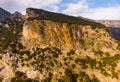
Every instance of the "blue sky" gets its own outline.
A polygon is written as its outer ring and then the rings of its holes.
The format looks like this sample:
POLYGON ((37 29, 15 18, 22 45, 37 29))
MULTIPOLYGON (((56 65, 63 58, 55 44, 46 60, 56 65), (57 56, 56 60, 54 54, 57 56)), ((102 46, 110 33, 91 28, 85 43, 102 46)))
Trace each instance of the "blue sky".
POLYGON ((51 11, 67 14, 77 16, 81 16, 92 19, 99 20, 103 20, 101 19, 108 20, 120 20, 120 0, 0 0, 0 7, 2 7, 7 10, 13 13, 13 12, 18 11, 24 14, 25 14, 25 9, 29 7, 40 8, 51 11))

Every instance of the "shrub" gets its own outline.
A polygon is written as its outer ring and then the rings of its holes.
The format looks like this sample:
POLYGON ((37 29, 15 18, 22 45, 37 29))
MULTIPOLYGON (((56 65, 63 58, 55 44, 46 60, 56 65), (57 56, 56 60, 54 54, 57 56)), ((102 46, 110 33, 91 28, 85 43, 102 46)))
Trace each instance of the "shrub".
POLYGON ((56 58, 58 58, 58 54, 54 54, 52 55, 56 58))
POLYGON ((51 77, 46 77, 48 78, 44 79, 44 82, 50 82, 51 81, 51 77))
POLYGON ((99 78, 93 77, 91 81, 92 82, 101 82, 97 79, 99 78))
POLYGON ((92 82, 89 76, 84 72, 80 71, 79 75, 80 77, 80 81, 85 82, 92 82))
POLYGON ((58 82, 64 82, 64 80, 60 79, 58 79, 58 82))
POLYGON ((72 72, 71 70, 67 69, 65 69, 65 81, 68 82, 77 82, 76 77, 72 72))
POLYGON ((73 70, 76 66, 75 64, 72 64, 72 65, 73 70))
POLYGON ((18 71, 15 73, 15 78, 14 76, 11 80, 11 82, 40 82, 37 80, 28 78, 25 73, 18 71))
POLYGON ((70 50, 70 52, 67 52, 67 55, 70 56, 71 54, 75 54, 74 50, 70 50))
POLYGON ((54 65, 53 61, 50 61, 50 65, 53 66, 54 66, 54 65))
POLYGON ((94 51, 95 54, 102 55, 104 53, 100 50, 96 51, 94 51))

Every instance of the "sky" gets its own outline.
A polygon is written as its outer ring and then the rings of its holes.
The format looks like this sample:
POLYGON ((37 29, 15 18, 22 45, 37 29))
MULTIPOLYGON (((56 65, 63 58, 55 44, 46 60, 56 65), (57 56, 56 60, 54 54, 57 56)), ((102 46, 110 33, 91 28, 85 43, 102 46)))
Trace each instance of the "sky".
POLYGON ((50 11, 61 13, 69 15, 77 16, 81 16, 83 17, 92 19, 97 20, 120 20, 120 0, 0 0, 0 7, 1 7, 11 12, 12 13, 16 11, 18 11, 24 14, 25 14, 26 7, 27 8, 31 7, 35 8, 44 9, 50 11))

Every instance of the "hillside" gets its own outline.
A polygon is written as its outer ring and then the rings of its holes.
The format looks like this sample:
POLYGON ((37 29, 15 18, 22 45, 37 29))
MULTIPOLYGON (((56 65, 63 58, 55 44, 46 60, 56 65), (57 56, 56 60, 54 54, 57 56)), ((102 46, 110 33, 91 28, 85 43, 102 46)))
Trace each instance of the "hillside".
POLYGON ((0 29, 0 36, 3 36, 0 39, 0 80, 2 80, 5 82, 59 82, 119 82, 120 80, 120 46, 120 42, 114 39, 110 34, 107 28, 103 25, 102 24, 87 20, 71 16, 63 15, 64 14, 55 13, 39 9, 29 8, 28 8, 26 12, 26 19, 21 21, 11 20, 13 21, 9 20, 8 21, 10 28, 4 28, 4 27, 0 29))

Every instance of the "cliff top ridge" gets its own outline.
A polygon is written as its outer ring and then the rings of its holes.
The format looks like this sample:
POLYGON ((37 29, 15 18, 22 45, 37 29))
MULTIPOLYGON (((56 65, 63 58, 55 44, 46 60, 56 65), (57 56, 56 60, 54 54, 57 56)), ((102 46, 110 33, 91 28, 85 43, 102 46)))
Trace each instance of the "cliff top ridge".
POLYGON ((27 8, 26 11, 26 19, 29 20, 35 20, 33 19, 42 20, 48 20, 56 22, 63 22, 73 24, 88 25, 92 26, 94 28, 98 27, 97 28, 101 27, 99 28, 104 28, 105 26, 99 23, 93 21, 87 20, 83 18, 72 16, 67 15, 59 13, 52 12, 41 9, 29 8, 27 8))

